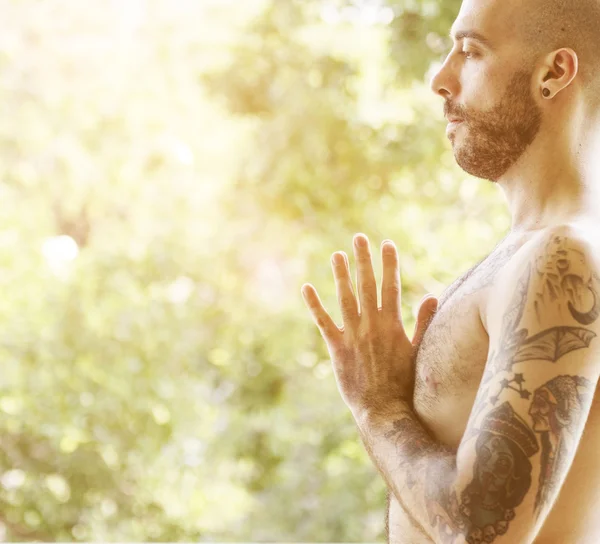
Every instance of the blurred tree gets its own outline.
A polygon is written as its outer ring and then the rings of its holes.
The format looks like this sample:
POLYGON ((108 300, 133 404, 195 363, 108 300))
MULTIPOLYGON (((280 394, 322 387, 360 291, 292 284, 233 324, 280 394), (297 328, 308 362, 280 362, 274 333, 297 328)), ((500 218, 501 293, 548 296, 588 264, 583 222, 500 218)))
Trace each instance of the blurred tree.
MULTIPOLYGON (((306 272, 287 281, 297 290, 304 281, 314 282, 331 313, 340 320, 327 257, 338 248, 351 254, 350 239, 357 230, 367 233, 375 245, 387 236, 395 239, 401 250, 405 316, 412 327, 416 302, 428 291, 439 292, 442 286, 488 251, 509 223, 494 188, 457 173, 444 133, 441 101, 429 91, 426 76, 450 45, 448 40, 425 30, 428 24, 447 33, 455 16, 447 10, 421 9, 417 34, 409 32, 416 15, 395 5, 390 25, 364 24, 364 5, 302 1, 268 2, 264 11, 232 45, 231 63, 202 77, 215 100, 220 100, 234 114, 253 121, 253 144, 244 156, 231 192, 224 197, 229 216, 252 225, 263 218, 260 233, 249 227, 247 236, 239 240, 239 247, 276 247, 277 233, 292 242, 278 250, 289 259, 302 258, 306 272), (433 108, 440 108, 436 121, 433 108)), ((286 453, 278 465, 279 473, 289 475, 261 495, 262 505, 247 520, 241 538, 286 540, 361 541, 382 538, 384 485, 360 448, 354 425, 335 396, 325 347, 298 296, 297 316, 304 312, 308 337, 296 340, 295 326, 280 331, 269 343, 279 345, 278 354, 293 385, 294 402, 303 412, 288 414, 292 421, 304 419, 321 429, 321 442, 334 447, 310 471, 310 464, 286 453), (287 361, 297 360, 306 348, 313 352, 314 369, 326 373, 333 403, 325 418, 313 409, 317 400, 307 392, 315 386, 287 361), (341 463, 340 444, 354 444, 355 464, 341 463), (292 479, 290 464, 304 476, 328 474, 321 482, 292 479), (282 495, 291 497, 288 503, 281 502, 282 495), (313 500, 295 500, 299 495, 313 500), (335 430, 344 428, 343 437, 335 430)), ((245 412, 261 400, 234 396, 231 400, 245 412)), ((290 390, 276 408, 283 414, 291 398, 290 390)), ((253 261, 251 249, 239 254, 241 263, 253 261)), ((270 439, 275 441, 282 424, 277 417, 270 439)), ((303 426, 298 425, 297 442, 303 442, 303 426)), ((289 452, 289 443, 272 447, 289 452)), ((379 4, 384 21, 387 7, 379 4)), ((379 262, 374 264, 380 278, 379 262)))
POLYGON ((0 286, 4 292, 0 302, 0 526, 5 540, 253 541, 372 541, 382 539, 385 487, 360 444, 354 423, 339 396, 325 348, 299 296, 302 282, 314 283, 332 314, 338 317, 328 255, 341 248, 349 252, 352 234, 365 231, 374 245, 390 236, 401 249, 406 321, 412 327, 416 301, 427 291, 438 293, 444 283, 487 251, 509 223, 494 190, 458 172, 444 135, 441 102, 428 91, 424 77, 445 46, 433 33, 446 33, 455 14, 438 2, 406 5, 305 1, 185 1, 147 0, 74 3, 67 0, 0 0, 0 286))

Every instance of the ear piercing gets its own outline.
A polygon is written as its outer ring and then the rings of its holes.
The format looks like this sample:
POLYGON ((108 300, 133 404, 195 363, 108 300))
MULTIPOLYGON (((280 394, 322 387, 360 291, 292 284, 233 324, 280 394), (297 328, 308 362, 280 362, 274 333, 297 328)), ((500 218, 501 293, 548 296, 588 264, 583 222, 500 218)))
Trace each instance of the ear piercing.
POLYGON ((543 96, 545 97, 549 97, 551 93, 551 92, 548 88, 544 88, 542 92, 543 96))

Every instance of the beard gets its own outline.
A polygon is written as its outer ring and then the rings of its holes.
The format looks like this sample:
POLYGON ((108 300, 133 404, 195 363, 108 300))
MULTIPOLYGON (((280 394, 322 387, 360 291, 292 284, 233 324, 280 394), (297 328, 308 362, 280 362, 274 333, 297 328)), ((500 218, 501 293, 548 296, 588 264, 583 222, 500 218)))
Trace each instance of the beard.
POLYGON ((536 138, 542 123, 542 113, 531 94, 531 70, 521 70, 516 72, 510 81, 504 94, 497 106, 485 112, 475 112, 457 126, 452 137, 455 160, 462 170, 478 178, 496 182, 516 163, 536 138))

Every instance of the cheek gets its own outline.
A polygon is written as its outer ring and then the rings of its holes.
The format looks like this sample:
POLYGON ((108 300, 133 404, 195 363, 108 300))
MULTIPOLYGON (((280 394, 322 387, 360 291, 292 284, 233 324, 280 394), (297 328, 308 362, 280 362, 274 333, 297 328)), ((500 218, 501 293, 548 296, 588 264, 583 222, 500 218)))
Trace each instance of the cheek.
POLYGON ((486 466, 489 462, 491 458, 491 452, 486 448, 482 448, 479 454, 479 459, 480 463, 482 466, 486 466))
POLYGON ((462 101, 464 101, 466 113, 468 117, 470 111, 477 112, 484 112, 490 110, 495 107, 502 98, 502 84, 496 75, 480 61, 474 61, 473 66, 465 67, 462 77, 462 101))
POLYGON ((509 476, 512 470, 512 464, 510 460, 506 458, 501 458, 496 461, 494 468, 494 472, 497 477, 503 479, 509 476))

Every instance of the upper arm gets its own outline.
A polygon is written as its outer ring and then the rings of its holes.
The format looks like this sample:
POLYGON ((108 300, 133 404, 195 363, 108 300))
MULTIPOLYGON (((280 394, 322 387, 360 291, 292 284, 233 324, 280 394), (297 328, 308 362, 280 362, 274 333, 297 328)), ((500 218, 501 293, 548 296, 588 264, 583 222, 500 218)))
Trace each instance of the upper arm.
POLYGON ((468 542, 531 543, 539 531, 568 473, 587 419, 600 370, 600 275, 599 260, 592 247, 563 226, 546 235, 527 249, 496 288, 488 314, 490 345, 486 367, 468 424, 457 454, 457 485, 463 528, 468 542))

